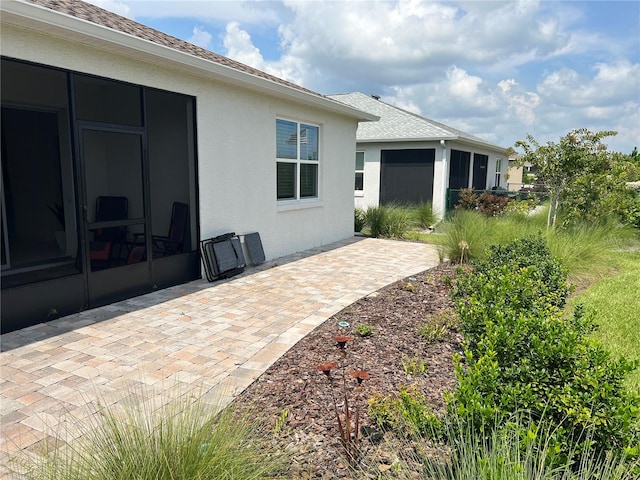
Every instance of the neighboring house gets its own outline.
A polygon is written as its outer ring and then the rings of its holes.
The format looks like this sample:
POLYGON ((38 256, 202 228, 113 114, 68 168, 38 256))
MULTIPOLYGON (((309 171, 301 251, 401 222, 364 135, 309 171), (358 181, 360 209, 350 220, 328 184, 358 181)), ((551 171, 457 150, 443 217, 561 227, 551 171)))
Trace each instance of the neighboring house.
POLYGON ((377 117, 83 2, 67 0, 1 1, 2 188, 2 331, 7 331, 201 277, 198 241, 227 232, 260 232, 267 259, 336 241, 353 235, 353 164, 357 124, 377 117), (171 235, 174 242, 165 242, 156 250, 156 237, 171 235))
POLYGON ((508 190, 512 192, 521 190, 523 188, 531 188, 536 186, 536 172, 533 166, 530 162, 526 162, 522 165, 518 165, 519 154, 511 154, 509 158, 509 169, 507 174, 508 184, 508 190))
POLYGON ((358 126, 355 171, 355 206, 365 208, 382 204, 432 202, 435 211, 440 217, 444 214, 447 201, 447 191, 468 188, 479 190, 491 189, 495 187, 506 188, 505 176, 508 166, 505 148, 494 145, 482 139, 383 102, 376 96, 370 96, 358 92, 329 96, 334 99, 358 109, 380 117, 379 122, 363 123, 358 126))

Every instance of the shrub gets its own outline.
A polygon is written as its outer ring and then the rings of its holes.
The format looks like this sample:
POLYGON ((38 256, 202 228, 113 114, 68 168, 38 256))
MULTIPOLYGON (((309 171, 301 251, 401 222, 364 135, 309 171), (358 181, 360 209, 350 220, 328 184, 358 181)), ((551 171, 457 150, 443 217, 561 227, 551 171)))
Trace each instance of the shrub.
POLYGON ((469 210, 473 211, 477 209, 478 203, 478 195, 471 189, 462 189, 459 194, 458 201, 455 206, 455 210, 469 210))
POLYGON ((477 208, 479 212, 488 217, 501 215, 504 211, 510 201, 510 197, 492 194, 488 192, 484 192, 477 198, 477 208))
POLYGON ((541 239, 524 239, 502 247, 493 247, 486 261, 476 263, 476 271, 462 277, 454 290, 455 303, 459 313, 465 341, 463 362, 458 356, 455 369, 459 385, 448 400, 448 414, 480 430, 494 428, 495 419, 523 409, 535 419, 544 419, 557 426, 548 444, 561 453, 560 458, 592 449, 599 455, 608 450, 620 452, 640 441, 640 436, 636 426, 640 401, 638 395, 627 393, 623 383, 626 375, 634 368, 634 364, 623 359, 615 360, 599 345, 587 337, 594 327, 593 319, 578 307, 572 316, 565 317, 560 307, 564 305, 568 291, 564 280, 566 273, 560 264, 550 256, 541 239), (525 251, 531 251, 531 258, 527 259, 525 251))

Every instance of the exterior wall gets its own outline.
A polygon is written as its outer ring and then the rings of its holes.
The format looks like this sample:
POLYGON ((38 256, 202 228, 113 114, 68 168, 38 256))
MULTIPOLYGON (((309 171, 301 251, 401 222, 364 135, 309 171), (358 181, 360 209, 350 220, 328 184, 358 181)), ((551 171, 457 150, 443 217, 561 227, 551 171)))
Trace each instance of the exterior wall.
POLYGON ((332 242, 353 235, 353 165, 355 154, 356 119, 267 96, 219 82, 215 78, 194 75, 59 38, 3 24, 1 35, 2 55, 10 57, 194 96, 196 100, 198 177, 201 239, 232 231, 240 234, 255 231, 260 231, 267 259, 332 242), (319 198, 297 203, 278 203, 276 198, 275 122, 279 116, 320 125, 320 145, 319 198))
POLYGON ((522 187, 523 171, 523 166, 512 166, 508 171, 508 191, 518 191, 522 187))
POLYGON ((364 209, 371 206, 377 206, 379 203, 381 175, 381 151, 391 149, 435 149, 436 153, 434 169, 433 204, 434 211, 440 218, 444 217, 446 202, 446 191, 448 187, 450 150, 454 149, 472 152, 471 160, 469 186, 471 186, 471 173, 473 169, 473 153, 488 155, 487 180, 485 188, 490 189, 495 185, 496 161, 501 158, 501 177, 500 186, 506 188, 507 184, 506 175, 508 164, 507 158, 503 155, 490 150, 455 141, 446 141, 444 146, 438 141, 433 142, 397 142, 375 143, 362 142, 357 144, 356 151, 365 151, 364 190, 355 194, 355 206, 364 209))

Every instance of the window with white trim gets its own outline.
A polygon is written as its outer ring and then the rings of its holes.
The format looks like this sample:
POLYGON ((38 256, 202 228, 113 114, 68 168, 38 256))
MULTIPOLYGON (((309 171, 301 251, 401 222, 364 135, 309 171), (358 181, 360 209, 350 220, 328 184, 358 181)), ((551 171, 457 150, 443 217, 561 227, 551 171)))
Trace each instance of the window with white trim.
POLYGON ((364 191, 364 172, 365 156, 365 152, 361 151, 357 151, 355 161, 355 191, 360 192, 364 191))
POLYGON ((319 126, 311 125, 283 119, 276 119, 277 195, 277 200, 294 200, 318 197, 319 181, 319 126))
POLYGON ((501 166, 502 160, 503 159, 499 158, 496 160, 495 179, 495 184, 494 182, 495 187, 500 187, 501 183, 501 175, 502 177, 501 166))

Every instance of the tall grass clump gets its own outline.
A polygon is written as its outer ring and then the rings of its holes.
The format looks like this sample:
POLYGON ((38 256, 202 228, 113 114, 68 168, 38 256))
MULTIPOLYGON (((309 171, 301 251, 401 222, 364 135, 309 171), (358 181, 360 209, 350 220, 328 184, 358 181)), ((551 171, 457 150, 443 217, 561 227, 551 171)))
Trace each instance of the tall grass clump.
POLYGON ((441 255, 453 262, 459 262, 464 259, 471 260, 478 258, 482 258, 485 250, 491 241, 492 230, 490 219, 474 211, 460 210, 454 214, 451 218, 442 223, 441 227, 445 234, 445 238, 439 248, 441 251, 441 255))
POLYGON ((432 202, 425 202, 418 205, 415 209, 415 220, 418 227, 422 229, 426 229, 433 226, 437 223, 437 217, 434 212, 432 202))
POLYGON ((631 480, 637 478, 640 463, 629 459, 624 456, 598 455, 594 451, 574 452, 570 461, 555 462, 556 453, 546 440, 553 437, 554 425, 541 426, 525 416, 516 414, 499 423, 505 426, 494 428, 482 434, 465 425, 449 425, 445 427, 441 445, 427 449, 401 449, 398 455, 402 460, 396 472, 387 478, 414 479, 404 467, 409 464, 422 466, 424 477, 433 480, 631 480))
POLYGON ((615 263, 616 251, 628 234, 628 230, 624 229, 616 221, 603 221, 596 223, 581 223, 575 224, 547 232, 545 236, 551 254, 562 260, 571 272, 571 281, 578 283, 589 283, 610 272, 615 263))
POLYGON ((36 480, 106 480, 243 479, 255 479, 276 478, 283 465, 282 456, 269 447, 268 430, 247 415, 239 415, 229 408, 217 413, 217 409, 196 398, 183 396, 155 410, 150 399, 141 404, 124 406, 118 404, 103 408, 79 425, 82 434, 79 438, 61 446, 50 443, 45 444, 42 460, 30 466, 29 478, 36 480))
POLYGON ((365 213, 365 223, 369 228, 371 237, 380 238, 404 238, 413 225, 410 211, 397 205, 392 204, 390 205, 382 205, 375 207, 369 207, 365 213))
POLYGON ((463 239, 469 246, 469 250, 464 257, 470 260, 486 258, 486 248, 498 244, 506 244, 525 237, 538 236, 544 239, 551 254, 562 261, 569 271, 571 282, 581 286, 597 279, 608 273, 615 265, 616 251, 633 241, 633 233, 630 229, 622 227, 613 220, 587 224, 580 223, 553 229, 546 229, 546 214, 543 208, 532 214, 526 214, 515 212, 496 217, 487 218, 474 211, 459 210, 442 225, 445 237, 441 248, 444 256, 455 262, 460 261, 462 253, 460 243, 463 239))

